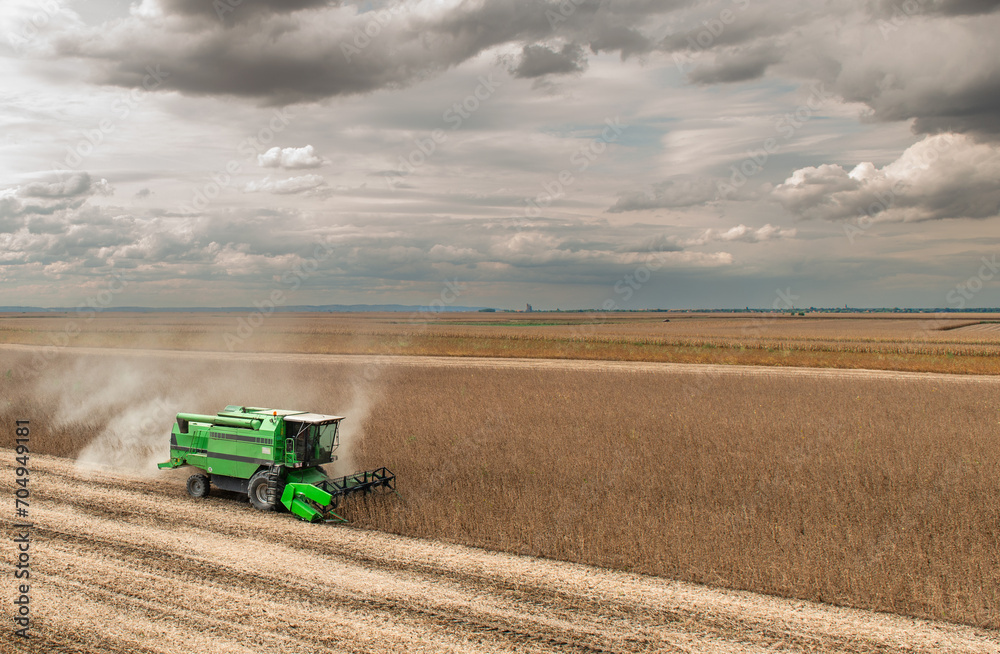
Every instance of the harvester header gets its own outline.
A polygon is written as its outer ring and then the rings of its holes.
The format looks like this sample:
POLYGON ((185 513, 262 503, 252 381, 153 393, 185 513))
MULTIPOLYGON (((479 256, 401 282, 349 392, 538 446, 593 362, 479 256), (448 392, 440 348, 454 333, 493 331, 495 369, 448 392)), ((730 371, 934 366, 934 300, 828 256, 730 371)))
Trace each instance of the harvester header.
POLYGON ((247 494, 252 505, 259 510, 287 510, 304 520, 346 522, 334 510, 343 496, 355 493, 368 493, 376 489, 394 490, 395 476, 385 468, 330 479, 320 466, 338 460, 335 451, 339 446, 339 424, 345 417, 305 412, 230 405, 216 415, 179 413, 171 432, 170 460, 157 465, 161 470, 189 466, 201 469, 187 480, 187 490, 193 497, 206 497, 213 485, 220 489, 247 494))

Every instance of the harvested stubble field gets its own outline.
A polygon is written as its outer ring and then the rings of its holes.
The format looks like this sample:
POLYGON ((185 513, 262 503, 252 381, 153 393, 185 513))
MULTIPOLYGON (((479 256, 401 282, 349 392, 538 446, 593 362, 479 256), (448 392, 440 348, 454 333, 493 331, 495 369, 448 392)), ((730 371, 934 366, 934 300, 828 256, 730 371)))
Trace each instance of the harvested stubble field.
MULTIPOLYGON (((24 654, 250 654, 305 654, 413 652, 492 654, 535 652, 656 652, 761 654, 783 652, 994 654, 1000 642, 993 631, 698 586, 675 581, 343 527, 304 524, 282 514, 262 514, 224 494, 196 501, 186 496, 179 471, 167 484, 153 479, 75 469, 71 460, 36 455, 33 460, 35 530, 32 605, 37 617, 29 643, 0 639, 0 652, 24 654)), ((0 458, 0 479, 10 480, 14 468, 6 455, 0 458)), ((7 584, 0 587, 0 602, 10 603, 7 584)))
POLYGON ((1000 374, 1000 330, 989 329, 997 314, 811 314, 804 316, 781 314, 695 314, 664 312, 634 313, 447 313, 436 314, 374 313, 365 314, 279 313, 264 316, 234 313, 3 314, 0 318, 0 343, 227 351, 555 358, 855 368, 982 374, 1000 374))
MULTIPOLYGON (((734 591, 718 590, 662 579, 349 528, 302 524, 282 514, 261 514, 225 495, 194 501, 182 491, 183 475, 174 472, 170 484, 147 478, 74 469, 71 460, 36 456, 33 463, 35 529, 33 608, 40 617, 27 644, 0 639, 0 652, 136 654, 242 654, 260 652, 287 654, 422 652, 492 654, 522 652, 631 652, 738 653, 795 652, 994 654, 999 643, 996 632, 734 591)), ((0 463, 0 479, 9 480, 13 469, 5 455, 0 463)), ((9 602, 4 584, 0 601, 9 602)))
MULTIPOLYGON (((347 515, 358 527, 769 594, 970 624, 991 629, 1000 628, 1000 459, 995 377, 927 378, 819 370, 814 376, 778 371, 696 373, 641 365, 632 372, 594 362, 565 362, 560 369, 527 362, 512 366, 413 363, 324 361, 322 356, 60 352, 30 376, 31 352, 0 349, 3 420, 33 418, 35 450, 88 462, 101 459, 120 470, 135 470, 164 457, 173 411, 213 412, 231 402, 301 408, 348 415, 343 471, 387 465, 400 477, 401 500, 348 504, 347 515)), ((182 480, 155 482, 176 497, 182 480)), ((165 514, 173 511, 173 496, 162 503, 165 514)))

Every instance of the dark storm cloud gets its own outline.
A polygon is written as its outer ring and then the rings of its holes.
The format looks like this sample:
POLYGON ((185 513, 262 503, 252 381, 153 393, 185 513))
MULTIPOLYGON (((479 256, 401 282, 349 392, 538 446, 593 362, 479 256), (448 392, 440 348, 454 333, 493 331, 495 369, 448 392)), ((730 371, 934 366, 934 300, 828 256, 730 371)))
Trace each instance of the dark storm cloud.
POLYGON ((896 16, 904 16, 922 14, 937 14, 950 16, 977 15, 991 13, 1000 9, 1000 3, 996 0, 908 0, 904 2, 897 0, 877 0, 873 4, 873 12, 883 17, 896 16))
POLYGON ((515 77, 524 78, 533 78, 553 74, 565 74, 581 72, 586 68, 586 60, 583 48, 578 44, 573 43, 564 45, 561 50, 557 51, 543 45, 531 45, 525 46, 516 66, 511 72, 515 77))
MULTIPOLYGON (((916 134, 930 134, 947 132, 970 133, 989 140, 1000 138, 1000 70, 983 71, 980 78, 959 81, 963 88, 950 90, 943 88, 945 81, 941 80, 942 87, 926 85, 889 89, 879 85, 855 84, 853 80, 840 79, 834 87, 848 101, 863 102, 872 108, 871 118, 881 121, 890 122, 913 120, 912 127, 916 134)), ((885 74, 881 80, 892 80, 891 74, 885 74)))
POLYGON ((769 46, 743 48, 733 48, 717 54, 713 61, 696 67, 689 75, 690 81, 703 85, 738 82, 756 79, 762 77, 770 66, 781 61, 782 55, 774 48, 769 46))
POLYGON ((996 0, 938 0, 931 3, 934 10, 940 13, 950 15, 972 15, 989 13, 1000 10, 1000 3, 996 0))
MULTIPOLYGON (((967 132, 991 139, 1000 137, 1000 70, 993 70, 985 74, 982 78, 972 81, 967 88, 952 94, 934 93, 925 98, 926 104, 919 111, 913 124, 914 131, 918 133, 967 132)), ((897 113, 917 113, 917 111, 907 111, 899 112, 899 107, 892 107, 897 113)))
POLYGON ((448 8, 401 3, 361 13, 354 7, 301 1, 290 8, 276 2, 242 3, 235 7, 234 15, 247 10, 244 20, 220 21, 195 0, 161 0, 162 15, 152 11, 91 31, 66 31, 54 43, 60 56, 83 58, 92 62, 97 82, 134 87, 149 77, 148 67, 168 73, 156 90, 175 90, 190 94, 214 94, 244 96, 279 103, 322 98, 404 86, 461 63, 496 45, 511 44, 527 47, 519 70, 523 76, 532 76, 547 68, 563 73, 584 67, 583 44, 595 51, 619 51, 624 56, 651 50, 651 40, 639 32, 651 16, 669 12, 681 2, 650 3, 640 0, 605 3, 595 0, 503 0, 479 3, 463 2, 448 8), (548 58, 537 43, 554 38, 576 43, 548 58))
POLYGON ((695 16, 676 24, 655 48, 669 53, 694 84, 709 85, 744 82, 771 74, 804 81, 820 81, 847 101, 866 104, 871 110, 868 119, 883 122, 912 121, 915 133, 964 132, 988 139, 1000 139, 1000 42, 995 36, 1000 30, 1000 1, 942 0, 875 1, 864 5, 847 2, 810 2, 791 5, 775 1, 735 2, 699 2, 695 16))
POLYGON ((286 103, 407 86, 461 63, 495 46, 512 46, 521 50, 512 72, 521 78, 580 72, 587 66, 584 51, 620 53, 623 58, 659 52, 680 58, 690 81, 704 86, 743 82, 770 74, 803 81, 821 80, 848 101, 870 106, 872 119, 885 122, 913 120, 918 133, 960 131, 995 139, 1000 132, 1000 47, 994 35, 1000 31, 1000 3, 969 0, 872 1, 864 5, 843 0, 792 4, 768 0, 663 1, 635 0, 506 0, 446 3, 378 3, 361 12, 358 5, 314 0, 217 0, 233 6, 232 20, 220 21, 213 3, 196 0, 158 0, 124 20, 94 28, 66 28, 54 41, 56 54, 89 60, 97 82, 137 87, 156 69, 168 73, 156 89, 191 94, 244 96, 266 103, 286 103))
POLYGON ((640 32, 638 28, 620 23, 616 24, 603 23, 594 26, 594 32, 590 42, 590 49, 596 53, 605 52, 620 52, 623 59, 636 55, 648 53, 655 49, 655 44, 651 39, 640 32))
MULTIPOLYGON (((992 13, 974 18, 936 15, 894 17, 876 21, 865 48, 840 49, 836 68, 829 66, 822 70, 824 81, 847 101, 864 103, 871 108, 870 120, 889 122, 912 120, 913 130, 919 134, 950 132, 971 133, 980 138, 993 139, 1000 137, 1000 45, 995 35, 1000 29, 1000 13, 992 13)), ((832 43, 824 47, 827 59, 833 59, 836 49, 832 43)))
POLYGON ((166 14, 206 17, 216 20, 247 20, 263 14, 286 14, 306 9, 341 5, 339 1, 327 0, 167 0, 161 0, 161 4, 166 14))

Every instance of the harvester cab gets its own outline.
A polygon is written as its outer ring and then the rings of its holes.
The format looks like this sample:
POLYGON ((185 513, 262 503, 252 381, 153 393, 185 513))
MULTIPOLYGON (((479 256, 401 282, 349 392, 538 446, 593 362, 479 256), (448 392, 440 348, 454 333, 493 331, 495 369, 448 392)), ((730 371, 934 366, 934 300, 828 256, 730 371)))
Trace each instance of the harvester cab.
POLYGON ((161 470, 189 466, 200 469, 187 482, 188 493, 195 497, 207 496, 212 485, 220 489, 246 494, 254 507, 260 510, 286 510, 310 522, 347 522, 334 511, 341 497, 357 493, 367 494, 376 490, 394 490, 395 476, 385 468, 355 473, 343 477, 329 478, 321 466, 337 459, 335 452, 339 445, 339 426, 344 417, 305 412, 230 405, 216 415, 179 413, 171 432, 170 460, 157 465, 161 470))
POLYGON ((333 453, 339 446, 339 422, 344 418, 315 414, 304 414, 286 418, 285 465, 295 468, 299 467, 319 465, 337 460, 337 456, 333 453))

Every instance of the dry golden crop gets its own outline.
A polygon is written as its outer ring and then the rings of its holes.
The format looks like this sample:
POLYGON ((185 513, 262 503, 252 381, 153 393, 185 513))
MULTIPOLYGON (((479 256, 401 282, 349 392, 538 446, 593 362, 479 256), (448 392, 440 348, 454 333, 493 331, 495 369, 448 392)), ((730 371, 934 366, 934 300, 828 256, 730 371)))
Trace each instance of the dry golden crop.
POLYGON ((8 315, 0 318, 0 343, 51 344, 82 346, 261 352, 276 352, 560 358, 881 369, 1000 375, 1000 324, 988 322, 996 316, 892 314, 879 316, 842 314, 800 316, 756 314, 595 313, 427 314, 269 314, 244 339, 246 316, 233 313, 207 314, 131 314, 107 313, 85 322, 70 314, 8 315), (69 324, 80 332, 66 335, 69 324))
POLYGON ((96 450, 121 464, 165 458, 171 411, 212 412, 231 402, 346 413, 349 438, 343 449, 353 469, 386 465, 398 474, 401 497, 347 504, 346 513, 357 526, 769 593, 1000 628, 1000 455, 995 385, 966 382, 824 379, 788 377, 567 370, 528 370, 228 362, 208 356, 198 363, 155 357, 57 355, 34 376, 21 373, 24 356, 3 352, 0 376, 4 421, 31 418, 36 449, 69 457, 96 450), (143 425, 143 415, 157 413, 163 424, 143 425))

